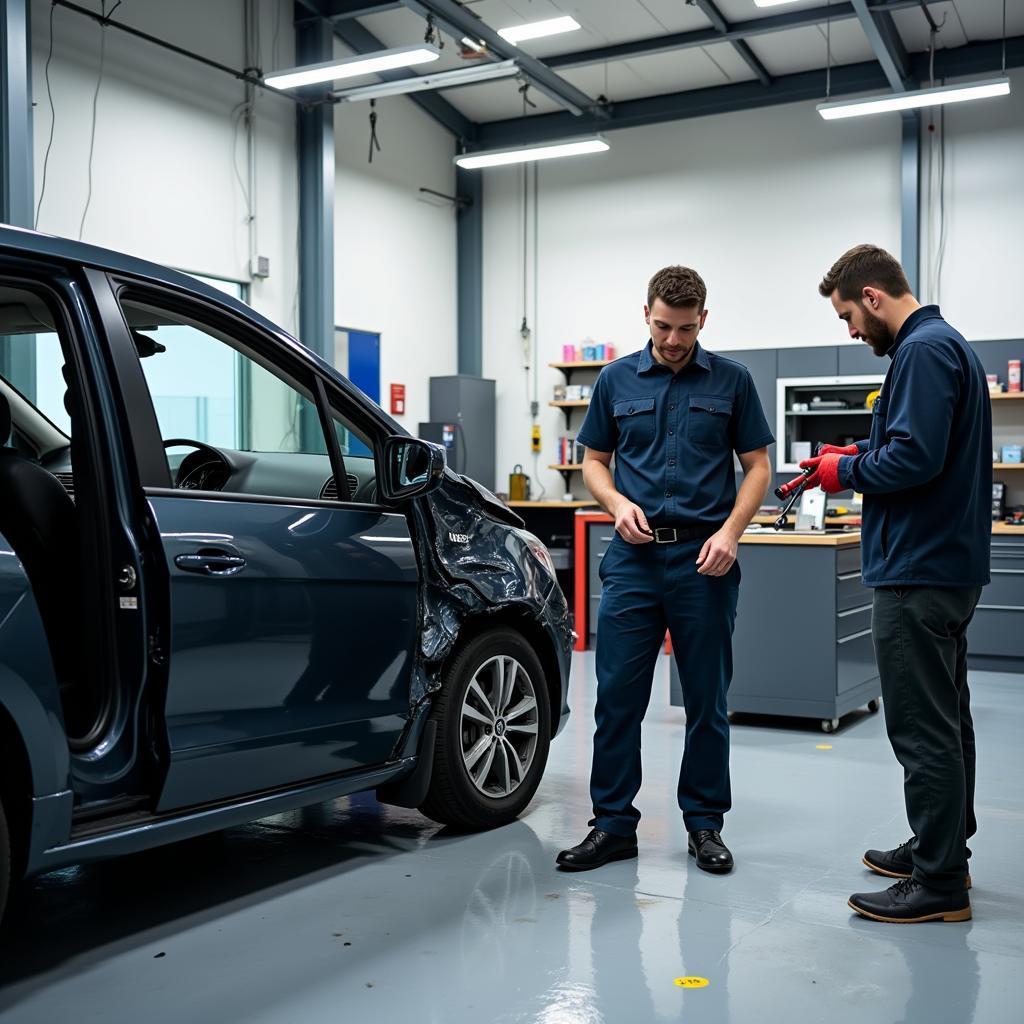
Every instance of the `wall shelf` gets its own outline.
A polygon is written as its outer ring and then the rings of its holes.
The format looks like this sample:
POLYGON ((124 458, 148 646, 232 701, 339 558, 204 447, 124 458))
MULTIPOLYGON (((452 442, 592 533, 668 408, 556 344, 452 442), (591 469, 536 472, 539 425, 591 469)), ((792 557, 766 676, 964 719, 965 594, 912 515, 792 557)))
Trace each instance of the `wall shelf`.
POLYGON ((1024 470, 1024 464, 1014 463, 993 463, 992 467, 994 471, 1019 470, 1024 470))
POLYGON ((1001 393, 990 393, 990 397, 992 401, 1009 400, 1024 400, 1024 392, 1003 392, 1001 393))
POLYGON ((609 361, 605 361, 577 361, 549 362, 549 367, 562 371, 565 377, 567 385, 571 383, 572 373, 577 370, 599 370, 605 366, 609 365, 609 361))

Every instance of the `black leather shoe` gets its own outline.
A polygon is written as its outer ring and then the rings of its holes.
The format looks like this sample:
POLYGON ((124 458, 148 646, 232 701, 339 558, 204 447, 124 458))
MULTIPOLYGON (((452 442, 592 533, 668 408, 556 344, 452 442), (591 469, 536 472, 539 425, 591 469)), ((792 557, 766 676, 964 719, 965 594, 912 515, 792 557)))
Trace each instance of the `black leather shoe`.
POLYGON ((580 844, 560 852, 556 860, 557 865, 563 870, 578 871, 594 869, 612 861, 629 859, 637 856, 637 842, 635 836, 624 837, 594 828, 580 844))
POLYGON ((847 904, 859 915, 873 920, 890 923, 918 923, 932 921, 961 922, 970 920, 972 916, 969 898, 966 889, 955 891, 943 891, 928 888, 912 879, 901 879, 888 889, 878 892, 853 894, 847 904))
MULTIPOLYGON (((913 837, 896 848, 888 851, 870 850, 866 851, 862 859, 863 864, 876 873, 891 878, 910 878, 913 871, 913 861, 911 851, 913 837)), ((965 877, 965 887, 969 889, 973 886, 969 872, 965 877)))
POLYGON ((688 834, 688 853, 696 859, 697 866, 703 870, 714 873, 729 873, 735 864, 731 853, 724 843, 719 832, 715 830, 697 830, 688 834))

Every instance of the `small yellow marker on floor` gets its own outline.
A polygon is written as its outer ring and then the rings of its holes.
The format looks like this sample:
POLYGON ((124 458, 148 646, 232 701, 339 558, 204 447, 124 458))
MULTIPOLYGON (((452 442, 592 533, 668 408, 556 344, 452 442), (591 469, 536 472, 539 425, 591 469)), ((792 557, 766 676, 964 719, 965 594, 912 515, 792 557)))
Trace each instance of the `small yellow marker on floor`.
POLYGON ((816 745, 816 749, 821 750, 830 750, 834 747, 830 744, 820 744, 816 745))
POLYGON ((696 977, 686 977, 676 978, 674 984, 679 987, 687 989, 693 989, 707 987, 709 984, 709 980, 704 978, 696 977))

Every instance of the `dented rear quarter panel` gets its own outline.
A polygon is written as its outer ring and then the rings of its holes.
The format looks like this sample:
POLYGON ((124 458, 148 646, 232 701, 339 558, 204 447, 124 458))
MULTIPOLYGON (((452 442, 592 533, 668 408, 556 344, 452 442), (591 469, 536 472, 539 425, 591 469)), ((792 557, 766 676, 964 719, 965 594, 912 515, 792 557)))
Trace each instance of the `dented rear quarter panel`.
POLYGON ((421 614, 420 668, 410 696, 413 708, 441 686, 440 670, 445 660, 459 644, 465 625, 511 609, 534 621, 551 641, 558 667, 562 707, 551 711, 560 728, 566 713, 566 695, 572 640, 567 603, 560 587, 530 549, 521 520, 478 485, 448 474, 443 483, 417 506, 417 533, 422 561, 431 565, 424 573, 421 614))

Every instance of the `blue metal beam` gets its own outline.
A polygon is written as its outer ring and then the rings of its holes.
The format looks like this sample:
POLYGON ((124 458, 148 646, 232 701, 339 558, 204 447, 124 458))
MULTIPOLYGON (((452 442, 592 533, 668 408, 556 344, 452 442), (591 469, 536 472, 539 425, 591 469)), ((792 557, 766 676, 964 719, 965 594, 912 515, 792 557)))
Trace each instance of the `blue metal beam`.
POLYGON ((915 112, 911 117, 903 117, 901 147, 901 261, 913 294, 918 295, 920 277, 921 155, 921 122, 919 113, 915 112))
POLYGON ((32 228, 34 191, 32 149, 29 16, 29 0, 0 0, 0 133, 2 137, 0 148, 0 221, 19 227, 32 228))
POLYGON ((890 13, 871 10, 867 0, 852 0, 852 4, 856 12, 862 28, 893 90, 899 92, 915 88, 917 84, 910 71, 908 54, 890 13))
MULTIPOLYGON (((322 101, 325 96, 323 86, 304 89, 304 98, 310 101, 309 106, 299 108, 298 168, 299 172, 299 336, 304 344, 332 362, 334 337, 334 209, 335 175, 334 104, 322 101)), ((296 23, 296 65, 318 63, 332 58, 334 42, 331 24, 324 20, 304 18, 296 23)))
MULTIPOLYGON (((734 49, 763 84, 768 87, 771 83, 771 77, 767 70, 744 39, 731 39, 731 44, 734 49)), ((721 14, 713 0, 693 0, 711 22, 716 31, 722 36, 730 32, 731 27, 721 14)))
POLYGON ((553 72, 547 64, 530 56, 518 47, 509 43, 457 0, 404 0, 405 6, 424 17, 432 15, 438 20, 442 20, 459 34, 484 42, 491 53, 502 59, 515 59, 524 76, 533 86, 576 116, 588 116, 600 121, 606 116, 604 109, 586 94, 553 72))
POLYGON ((400 0, 295 0, 303 7, 315 16, 331 20, 339 20, 369 16, 401 8, 403 5, 400 0))
MULTIPOLYGON (((473 151, 547 141, 591 131, 636 127, 795 102, 824 99, 824 70, 817 70, 777 77, 770 88, 751 82, 674 93, 613 104, 609 121, 600 122, 588 117, 576 118, 563 112, 480 124, 477 141, 468 148, 473 151)), ((956 77, 995 71, 1000 68, 1001 42, 984 42, 936 52, 935 77, 956 77)), ((888 82, 877 61, 834 67, 831 73, 831 94, 833 98, 854 93, 888 90, 888 82)), ((1024 36, 1007 39, 1006 54, 1007 67, 1024 66, 1024 36)), ((927 76, 928 54, 915 54, 910 59, 911 72, 919 79, 927 76)))
MULTIPOLYGON (((752 38, 757 36, 820 24, 830 20, 834 22, 856 18, 857 14, 851 2, 842 2, 827 6, 823 6, 750 19, 729 25, 727 31, 721 32, 716 29, 703 29, 685 32, 664 34, 654 37, 579 51, 570 52, 545 58, 545 64, 552 69, 570 68, 699 47, 720 42, 733 42, 752 38)), ((874 12, 889 12, 919 6, 919 0, 880 0, 870 7, 874 12)))
MULTIPOLYGON (((407 98, 422 109, 443 127, 458 138, 470 141, 475 137, 476 125, 434 91, 409 94, 407 98)), ((333 22, 333 31, 342 42, 356 53, 366 53, 385 48, 384 44, 355 20, 333 22)), ((384 81, 395 81, 418 77, 415 72, 403 70, 378 72, 378 76, 384 81)))
POLYGON ((484 176, 477 171, 467 171, 456 167, 456 195, 469 201, 457 203, 457 300, 458 374, 482 376, 482 275, 483 253, 483 198, 484 176))

